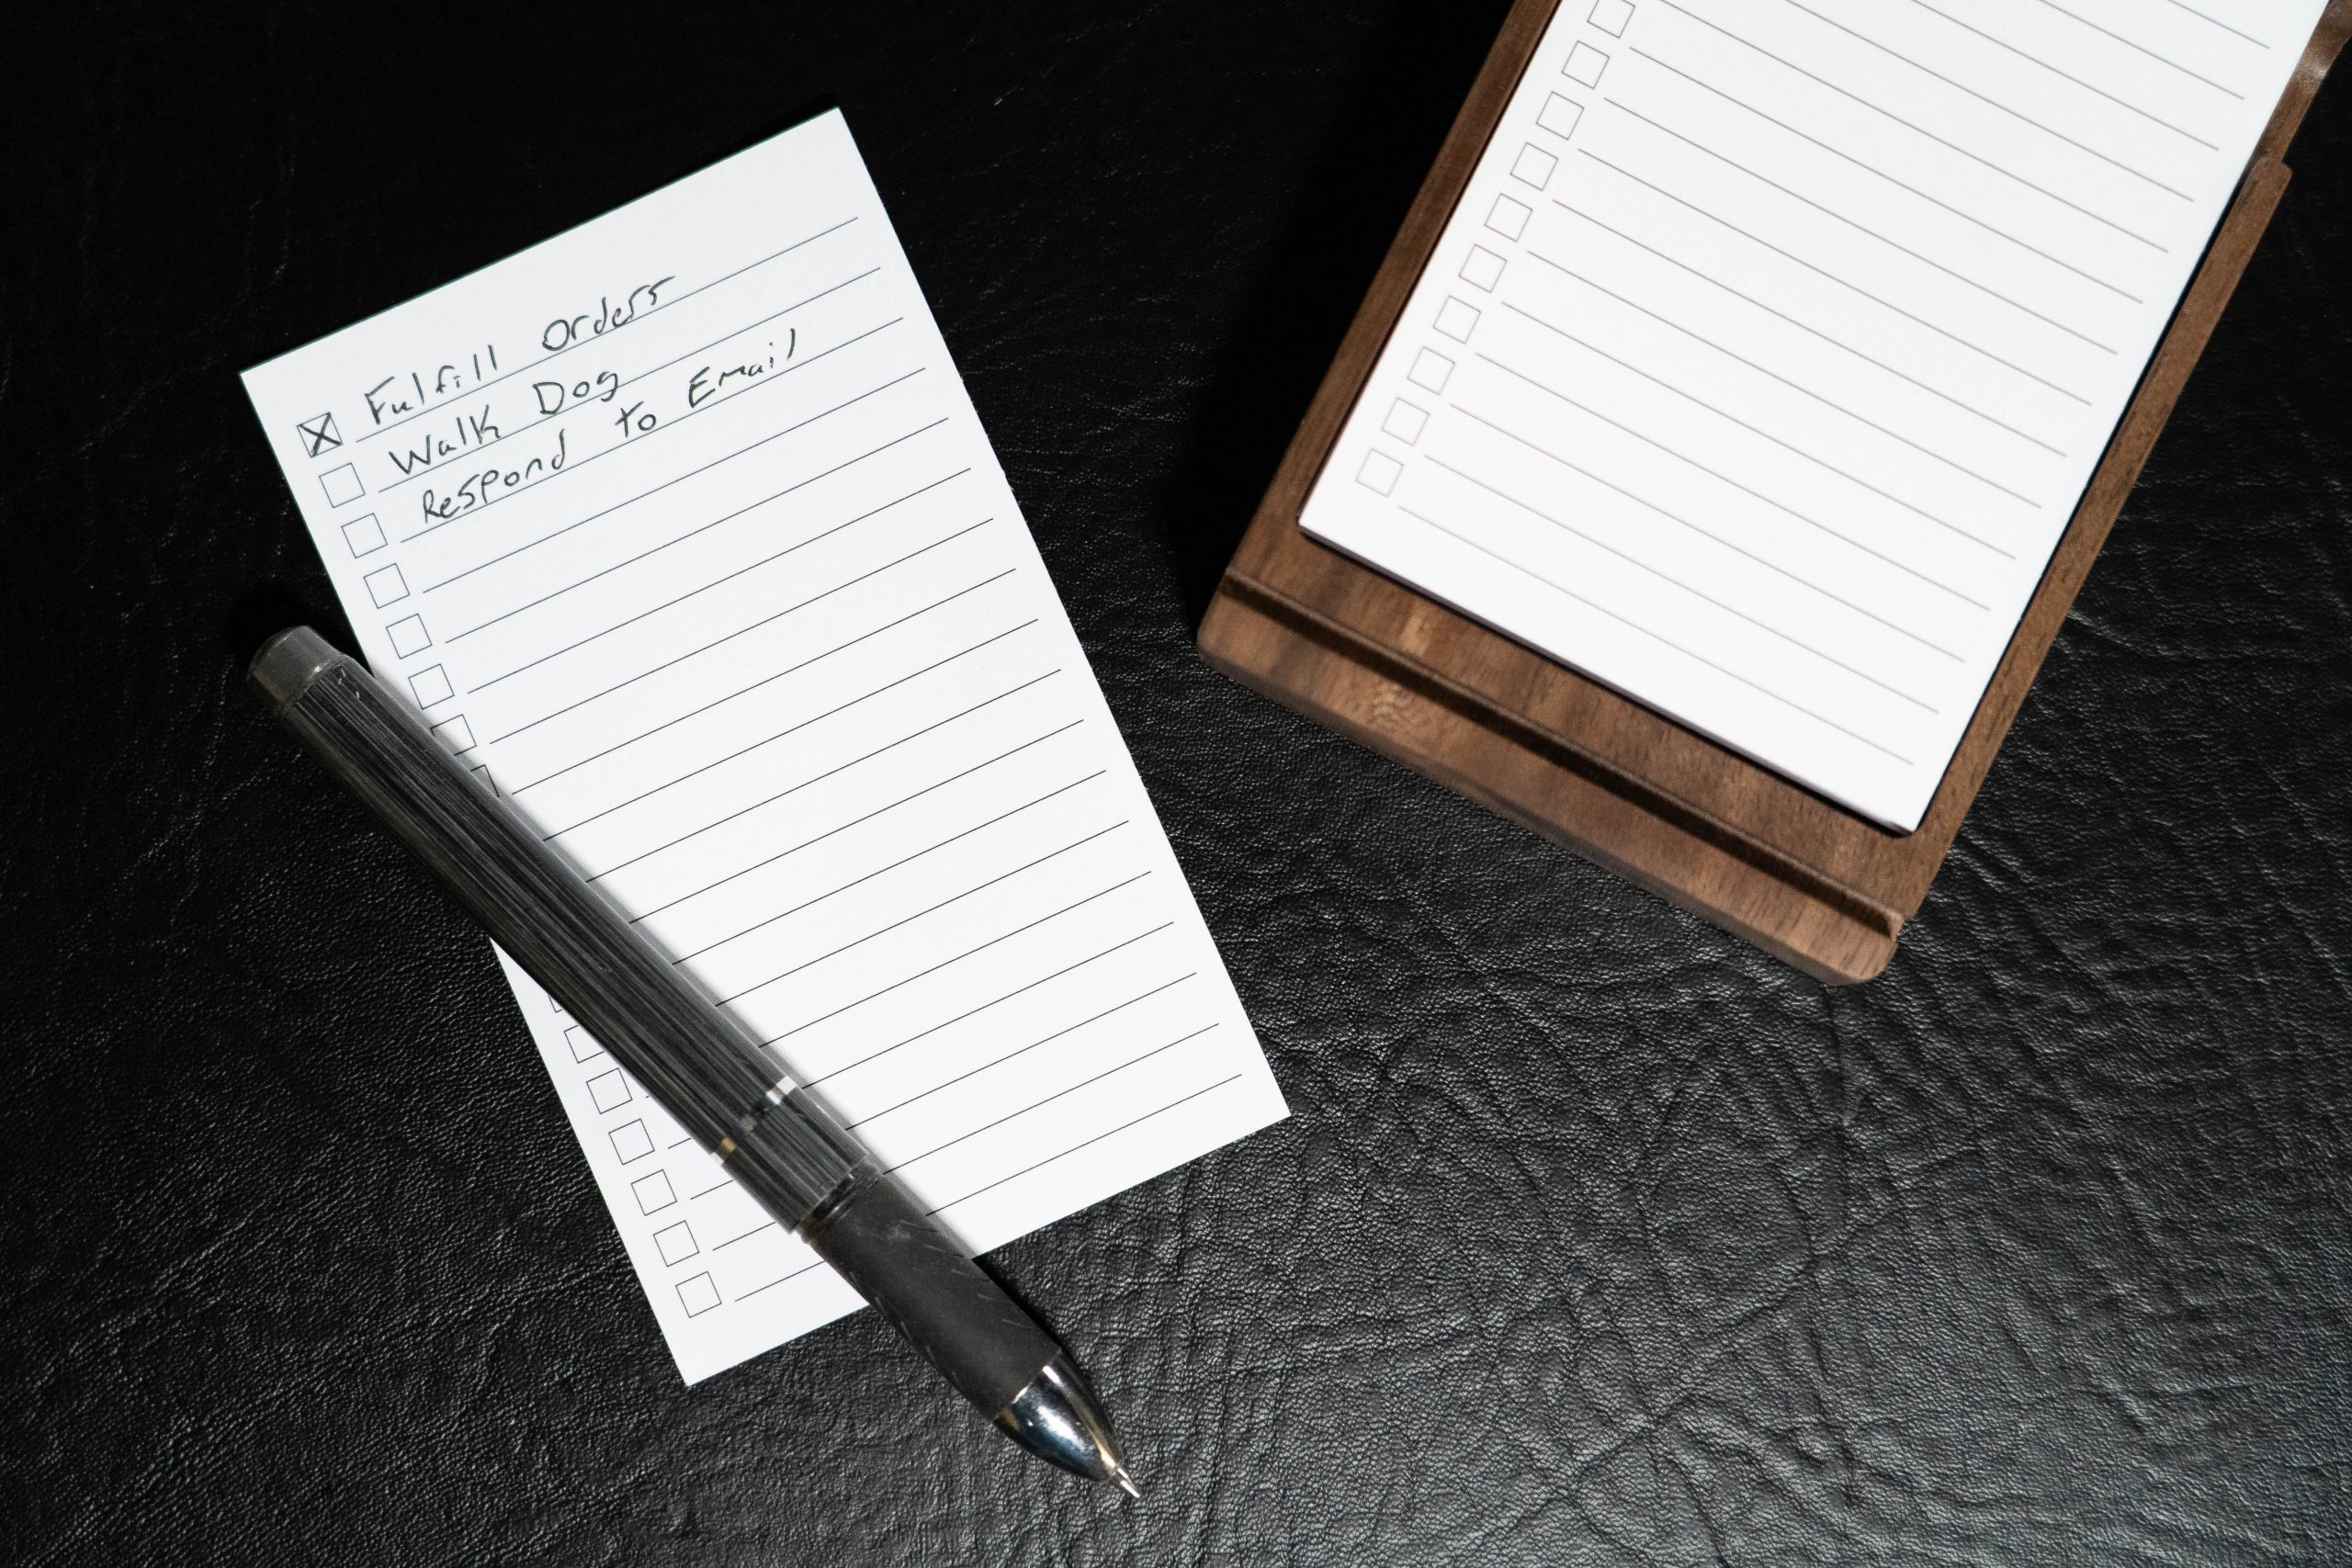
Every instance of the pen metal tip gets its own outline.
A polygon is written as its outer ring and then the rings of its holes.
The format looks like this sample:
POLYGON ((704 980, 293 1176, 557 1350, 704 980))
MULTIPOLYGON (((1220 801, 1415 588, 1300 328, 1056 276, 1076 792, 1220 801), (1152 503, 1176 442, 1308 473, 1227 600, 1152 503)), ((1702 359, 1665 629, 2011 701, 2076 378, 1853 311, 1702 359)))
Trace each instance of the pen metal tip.
POLYGON ((1082 1376, 1065 1355, 1056 1355, 995 1418, 995 1424, 1019 1446, 1057 1466, 1091 1481, 1110 1482, 1132 1496, 1140 1495, 1114 1438, 1109 1421, 1082 1376))

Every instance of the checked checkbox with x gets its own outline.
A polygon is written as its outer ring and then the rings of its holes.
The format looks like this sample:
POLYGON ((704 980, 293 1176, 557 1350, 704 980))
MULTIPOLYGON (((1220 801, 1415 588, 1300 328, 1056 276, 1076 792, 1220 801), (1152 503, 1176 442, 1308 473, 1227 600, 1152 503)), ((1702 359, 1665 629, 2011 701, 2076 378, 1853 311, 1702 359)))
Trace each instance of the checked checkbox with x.
POLYGON ((306 457, 314 458, 341 446, 343 443, 334 415, 330 412, 298 422, 298 431, 306 457))

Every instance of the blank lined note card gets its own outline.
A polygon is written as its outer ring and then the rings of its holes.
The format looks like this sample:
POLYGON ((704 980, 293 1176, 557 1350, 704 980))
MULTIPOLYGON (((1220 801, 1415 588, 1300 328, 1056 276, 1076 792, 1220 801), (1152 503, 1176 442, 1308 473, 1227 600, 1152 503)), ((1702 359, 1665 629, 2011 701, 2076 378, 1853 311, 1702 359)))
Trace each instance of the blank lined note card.
MULTIPOLYGON (((1283 1103, 845 125, 831 113, 560 237, 247 373, 247 388, 372 667, 413 697, 438 736, 727 1005, 976 1251, 992 1247, 1283 1117, 1283 1103)), ((694 1382, 851 1310, 858 1298, 743 1195, 591 1038, 510 964, 516 996, 683 1374, 694 1382)))
POLYGON ((1917 827, 2324 7, 2313 0, 1563 0, 1302 510, 1306 531, 1887 826, 1917 827))

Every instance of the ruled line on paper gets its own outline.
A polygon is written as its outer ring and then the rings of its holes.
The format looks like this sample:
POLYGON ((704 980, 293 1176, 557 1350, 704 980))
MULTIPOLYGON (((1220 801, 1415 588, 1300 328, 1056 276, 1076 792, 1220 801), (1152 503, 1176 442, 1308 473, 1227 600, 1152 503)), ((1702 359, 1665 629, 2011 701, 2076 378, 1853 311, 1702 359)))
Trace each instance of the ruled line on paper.
MULTIPOLYGON (((982 1062, 956 1075, 866 1114, 860 1122, 851 1124, 852 1131, 941 1092, 992 1068, 1016 1059, 1088 1026, 1129 1009, 1195 977, 1197 971, 1165 980, 1108 1008, 1026 1044, 982 1062)), ((838 1069, 833 1077, 852 1069, 838 1069)))
POLYGON ((788 1030, 764 1043, 771 1045, 882 998, 890 992, 1000 945, 1016 936, 1024 934, 1143 880, 1151 874, 1147 871, 1120 881, 967 949, 927 968, 903 977, 788 1030))
POLYGON ((1775 445, 1839 478, 1993 553, 2007 555, 2001 546, 1850 472, 1748 422, 1742 420, 1679 386, 1667 380, 1508 300, 1503 308, 1599 356, 1611 361, 1695 405, 1775 445))
MULTIPOLYGON (((683 835, 654 845, 592 874, 587 880, 597 881, 662 852, 672 849, 818 783, 835 777, 851 768, 912 742, 1040 683, 1060 672, 1057 670, 1036 675, 989 698, 932 722, 836 766, 727 815, 700 824, 683 835)), ((1035 741, 1014 747, 1001 755, 1010 756, 1035 741)), ((1081 720, 1073 720, 1062 729, 1073 728, 1081 720)))
POLYGON ((1968 467, 1951 457, 1904 434, 1747 357, 1531 248, 1528 253, 1532 258, 1668 328, 1883 435, 1905 445, 1951 469, 2028 505, 2040 508, 2039 501, 1968 467))
POLYGON ((2211 77, 2205 75, 2159 51, 2057 4, 2055 0, 2036 0, 2042 6, 2114 40, 2192 79, 2242 102, 2245 95, 2211 77))
MULTIPOLYGON (((768 869, 796 852, 872 820, 914 799, 928 795, 973 775, 992 763, 1002 761, 1045 739, 1074 728, 1080 721, 1074 720, 1044 737, 1026 742, 998 754, 975 766, 880 807, 823 829, 782 851, 730 871, 715 881, 701 886, 635 917, 631 923, 642 922, 758 870, 768 869)), ((1102 769, 1074 781, 1049 790, 1045 794, 881 869, 890 869, 1008 818, 1103 775, 1102 769)))
MULTIPOLYGON (((1074 718, 1043 734, 1021 742, 946 777, 812 835, 651 908, 634 918, 632 923, 644 920, 723 886, 750 872, 764 868, 848 829, 865 823, 1078 728, 1084 720, 1074 718)), ((906 737, 875 751, 865 753, 847 763, 701 826, 684 836, 665 841, 610 867, 603 874, 611 874, 775 802, 868 759, 916 737, 906 737)), ((918 736, 974 710, 967 709, 927 727, 918 736)))
POLYGON ((1763 48, 1748 38, 1672 0, 1656 0, 1662 5, 1864 107, 2014 182, 2161 254, 2170 254, 2170 248, 2077 201, 2030 179, 1998 161, 1931 130, 1842 85, 1763 48))
POLYGON ((776 1222, 768 1220, 743 1232, 714 1244, 711 1250, 716 1252, 726 1248, 774 1226, 776 1222))
POLYGON ((2142 170, 2029 116, 2010 105, 1992 97, 1888 47, 1882 42, 1795 0, 1779 0, 1782 4, 1875 49, 1895 60, 2070 146, 2137 178, 2183 201, 2193 201, 2191 195, 2142 170))
MULTIPOLYGON (((518 795, 765 686, 888 631, 903 626, 917 617, 1012 577, 1014 569, 1008 568, 876 625, 749 682, 721 694, 520 784, 513 786, 509 794, 518 795)), ((751 630, 762 627, 874 579, 986 525, 985 519, 815 593, 719 640, 666 662, 673 664, 751 630)))
MULTIPOLYGON (((1071 852, 1126 825, 1125 821, 1113 824, 982 881, 889 923, 770 976, 738 992, 718 998, 722 1004, 733 1001, 857 948, 1011 879, 1071 852)), ((1079 906, 1072 905, 1056 913, 1063 913, 1079 906)), ((1114 884, 1114 888, 1127 884, 1114 884)))
MULTIPOLYGON (((813 534, 779 551, 757 558, 698 584, 637 615, 606 626, 489 678, 469 691, 469 695, 546 663, 765 565, 832 536, 932 491, 970 471, 967 468, 813 534)), ((501 615, 500 619, 544 604, 738 518, 900 443, 895 440, 759 501, 670 538, 610 567, 601 569, 501 615)))
POLYGON ((756 1297, 767 1291, 813 1271, 823 1266, 820 1260, 812 1260, 802 1265, 775 1279, 745 1291, 734 1300, 740 1303, 756 1297))
POLYGON ((1907 0, 1911 4, 2065 81, 2159 127, 2217 153, 2220 145, 2136 104, 2099 87, 1981 28, 1959 18, 1924 0, 1907 0))
MULTIPOLYGON (((1851 152, 1822 140, 1715 85, 1637 48, 1631 52, 1765 121, 2019 249, 2137 304, 2141 298, 2109 280, 2030 243, 1988 220, 1945 200, 1851 152)), ((2164 249, 2154 242, 2143 241, 2153 248, 2164 249)))
MULTIPOLYGON (((1100 770, 1085 778, 1068 783, 1015 807, 886 863, 842 884, 792 904, 749 925, 739 927, 716 940, 674 956, 673 963, 680 965, 881 876, 1007 820, 1102 775, 1100 770)), ((1049 861, 1125 825, 1124 821, 1033 860, 871 934, 879 935, 1049 861)), ((833 956, 858 943, 853 942, 813 960, 833 956)))
MULTIPOLYGON (((1761 310, 1985 423, 2058 457, 2068 456, 2064 450, 1887 363, 1837 336, 1771 306, 1696 267, 1684 259, 1666 253, 1578 209, 1555 199, 1555 205, 1612 235, 1761 310)), ((1528 254, 1571 276, 1580 276, 1564 265, 1531 246, 1528 254)))
POLYGON ((2260 39, 2187 4, 2185 0, 2165 0, 2167 4, 2240 39, 2267 50, 2273 47, 2260 39))
POLYGON ((940 1213, 1100 1143, 1238 1081, 1240 1075, 1233 1075, 1159 1106, 1134 1119, 997 1179, 981 1188, 971 1190, 929 1212, 933 1214, 940 1213))
MULTIPOLYGON (((1702 207, 1586 149, 1579 150, 1586 157, 1724 227, 1756 244, 1798 265, 1887 310, 2087 408, 2092 400, 1996 354, 1942 326, 1897 305, 1832 271, 1770 243, 1702 207)), ((1555 197, 1553 205, 1584 217, 1583 211, 1555 197)))
POLYGON ((871 688, 826 709, 717 758, 543 836, 549 842, 718 768, 936 671, 1038 624, 1034 619, 1008 628, 942 658, 910 673, 871 688))
POLYGON ((1110 1077, 1210 1032, 1216 1025, 1213 1022, 1176 1039, 1136 1055, 1102 1072, 1035 1100, 898 1162, 888 1171, 893 1174, 958 1145, 1110 1077))
MULTIPOLYGON (((907 611, 890 619, 799 660, 754 683, 754 687, 783 676, 797 672, 822 660, 848 650, 887 632, 899 628, 922 615, 953 604, 963 598, 1011 577, 1017 569, 1006 568, 997 573, 954 591, 912 610, 907 611)), ((722 646, 735 637, 763 627, 793 611, 842 590, 837 588, 769 616, 713 641, 688 650, 613 685, 566 705, 555 713, 545 716, 550 718, 575 711, 592 702, 634 684, 638 682, 722 646)), ((876 572, 865 575, 869 578, 890 566, 898 565, 947 541, 939 541, 921 551, 913 552, 897 561, 887 563, 885 568, 876 569, 876 572)), ((717 705, 714 701, 704 708, 693 710, 680 717, 688 717, 717 705)), ((865 580, 865 576, 840 586, 846 588, 865 580)), ((753 687, 746 687, 729 695, 739 695, 753 687)), ((525 725, 521 728, 528 728, 544 720, 534 720, 531 725, 525 725)), ((514 793, 519 794, 524 786, 517 786, 514 793)), ((550 778, 556 774, 548 774, 542 778, 550 778)), ((666 727, 657 725, 656 729, 666 727)), ((594 761, 593 757, 582 761, 594 761)), ((642 733, 649 734, 654 732, 650 730, 642 733)))
POLYGON ((1740 172, 1778 193, 1837 220, 1897 252, 2064 333, 2112 355, 2116 350, 2087 333, 1989 287, 1962 271, 1894 240, 1846 213, 1804 196, 1776 180, 1685 133, 1628 106, 1615 97, 1605 97, 1602 102, 1740 172))
MULTIPOLYGON (((677 605, 837 534, 945 482, 941 480, 798 541, 785 548, 735 568, 635 615, 549 652, 507 673, 515 674, 535 668, 677 605)), ((493 739, 503 739, 570 713, 759 628, 791 611, 787 608, 637 671, 623 680, 545 712, 493 739)), ((469 695, 507 677, 501 675, 469 690, 469 695)), ((974 527, 994 521, 989 517, 974 527)))
MULTIPOLYGON (((1928 574, 1833 528, 1786 504, 1728 477, 1667 445, 1480 351, 1477 357, 1540 391, 1619 430, 1691 468, 1775 508, 1792 518, 1980 611, 1990 607, 1928 574)), ((1949 658, 1959 659, 1962 655, 1856 604, 1856 609, 1949 658)))
MULTIPOLYGON (((1960 660, 1963 656, 1763 555, 1746 548, 1533 443, 1501 429, 1464 406, 1463 412, 1557 462, 1684 527, 1756 562, 1766 569, 1950 660, 1960 660)), ((1885 563, 1910 573, 1926 584, 1960 598, 1957 591, 1815 523, 1801 514, 1733 481, 1588 406, 1481 351, 1476 357, 1540 391, 1628 434, 1693 468, 1758 499, 1885 563)))
MULTIPOLYGON (((1074 963, 867 1055, 809 1082, 811 1088, 881 1058, 953 1025, 961 1022, 1119 953, 1170 928, 1164 922, 1125 939, 1074 963)), ((772 1045, 779 1043, 783 1035, 763 1043, 772 1045)))

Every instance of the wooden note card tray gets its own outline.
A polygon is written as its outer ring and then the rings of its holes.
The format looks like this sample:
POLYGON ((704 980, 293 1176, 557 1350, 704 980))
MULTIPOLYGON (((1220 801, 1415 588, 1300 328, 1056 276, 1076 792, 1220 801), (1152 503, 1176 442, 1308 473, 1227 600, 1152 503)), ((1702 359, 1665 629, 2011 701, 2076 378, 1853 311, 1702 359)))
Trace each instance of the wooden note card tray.
POLYGON ((1518 0, 1219 586, 1198 634, 1207 660, 1240 682, 1655 890, 1826 982, 1866 981, 1888 964, 1905 921, 1917 912, 2052 642, 2290 179, 2281 156, 2352 25, 2352 0, 2333 0, 2273 116, 2241 186, 2043 576, 1918 829, 1906 835, 1878 827, 1609 689, 1305 536, 1297 524, 1303 502, 1560 0, 1518 0))

